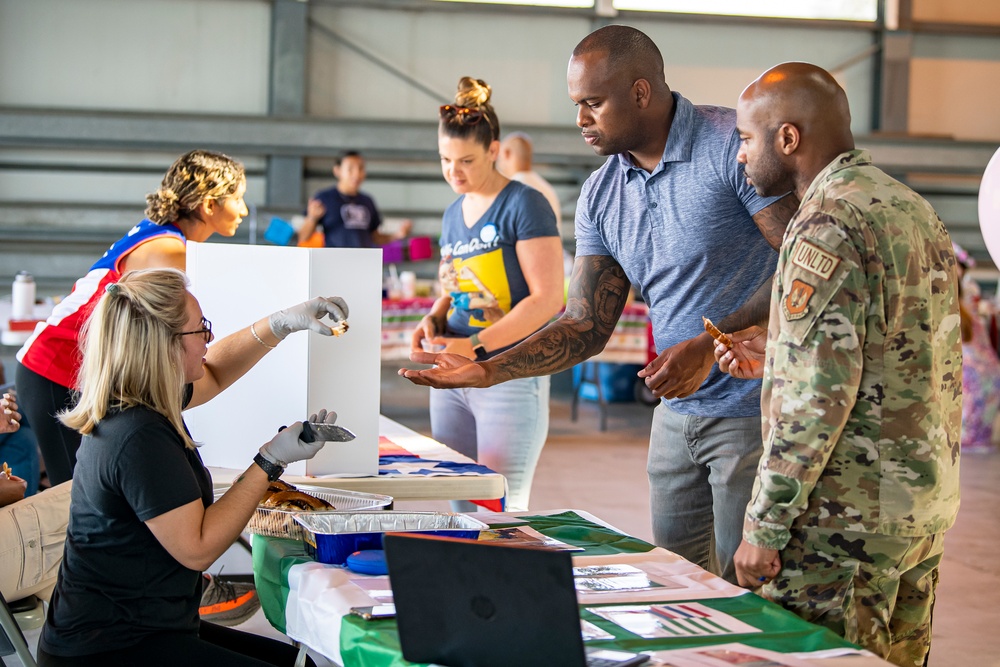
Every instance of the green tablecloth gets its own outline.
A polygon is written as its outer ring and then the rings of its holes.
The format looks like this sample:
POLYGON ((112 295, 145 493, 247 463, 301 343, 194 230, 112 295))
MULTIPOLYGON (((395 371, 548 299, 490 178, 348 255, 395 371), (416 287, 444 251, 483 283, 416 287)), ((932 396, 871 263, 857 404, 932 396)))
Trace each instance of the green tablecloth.
MULTIPOLYGON (((649 639, 637 637, 612 622, 583 610, 582 617, 614 635, 615 640, 588 642, 588 646, 598 646, 635 651, 690 647, 739 641, 749 645, 781 652, 798 652, 854 646, 826 629, 807 622, 752 593, 732 598, 699 599, 699 603, 728 614, 764 631, 760 633, 735 636, 649 639)), ((310 561, 301 542, 255 536, 253 543, 253 558, 258 592, 266 617, 280 631, 285 632, 284 610, 288 595, 287 571, 291 566, 310 561)), ((359 617, 347 616, 342 620, 340 640, 341 656, 345 667, 400 667, 414 664, 402 659, 394 620, 365 621, 359 617)), ((525 517, 533 528, 546 535, 585 549, 585 555, 647 552, 655 547, 643 541, 621 534, 589 521, 572 512, 553 515, 525 517)))

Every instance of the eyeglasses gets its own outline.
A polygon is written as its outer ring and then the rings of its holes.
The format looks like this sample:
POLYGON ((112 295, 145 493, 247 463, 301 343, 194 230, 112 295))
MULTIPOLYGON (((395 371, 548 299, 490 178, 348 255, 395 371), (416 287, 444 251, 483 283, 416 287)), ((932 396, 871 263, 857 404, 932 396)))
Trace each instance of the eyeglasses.
POLYGON ((201 320, 202 329, 184 332, 180 332, 175 335, 179 336, 201 334, 205 343, 210 343, 212 336, 212 323, 203 316, 201 320))
POLYGON ((489 118, 481 110, 458 106, 448 105, 441 105, 439 109, 440 118, 449 121, 455 120, 461 125, 475 125, 484 119, 490 124, 489 118))

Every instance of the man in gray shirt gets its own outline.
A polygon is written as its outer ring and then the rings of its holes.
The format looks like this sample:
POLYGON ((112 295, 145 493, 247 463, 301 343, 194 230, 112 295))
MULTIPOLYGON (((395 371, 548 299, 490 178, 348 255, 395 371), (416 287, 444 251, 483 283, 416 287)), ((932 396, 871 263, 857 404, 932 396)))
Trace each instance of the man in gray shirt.
POLYGON ((664 399, 654 412, 648 466, 655 542, 735 582, 732 558, 742 536, 742 519, 761 452, 759 383, 742 382, 714 369, 714 340, 704 332, 701 316, 707 316, 726 332, 766 320, 778 245, 797 203, 791 197, 761 199, 750 186, 736 158, 740 143, 733 109, 695 106, 666 86, 661 53, 646 35, 631 27, 611 25, 589 34, 575 49, 568 68, 569 95, 578 107, 577 123, 587 144, 609 160, 584 184, 576 211, 577 253, 565 315, 536 334, 490 361, 477 364, 449 355, 412 354, 412 361, 437 364, 436 369, 399 372, 416 383, 437 386, 488 386, 514 378, 554 373, 570 367, 602 351, 622 313, 630 283, 639 285, 649 310, 659 356, 639 373, 655 396, 664 399))

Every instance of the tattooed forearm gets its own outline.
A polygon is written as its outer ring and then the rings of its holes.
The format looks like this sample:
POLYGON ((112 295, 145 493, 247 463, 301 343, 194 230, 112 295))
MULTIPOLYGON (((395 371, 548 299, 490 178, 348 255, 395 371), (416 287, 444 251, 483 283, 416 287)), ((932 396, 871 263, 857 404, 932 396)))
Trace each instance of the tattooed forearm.
POLYGON ((495 382, 519 378, 552 374, 569 368, 600 352, 608 341, 624 308, 630 286, 621 267, 613 258, 605 256, 586 256, 577 259, 574 265, 566 309, 561 317, 512 349, 487 362, 495 382))
POLYGON ((753 220, 768 243, 775 250, 780 248, 787 225, 797 209, 799 202, 793 194, 789 194, 754 215, 753 220))

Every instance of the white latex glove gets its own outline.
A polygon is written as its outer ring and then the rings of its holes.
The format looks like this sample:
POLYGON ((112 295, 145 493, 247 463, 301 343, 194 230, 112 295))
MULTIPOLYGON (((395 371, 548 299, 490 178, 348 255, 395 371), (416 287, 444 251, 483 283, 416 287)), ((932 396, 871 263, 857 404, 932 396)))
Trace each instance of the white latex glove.
POLYGON ((269 461, 283 467, 293 462, 310 459, 324 446, 325 442, 321 441, 306 443, 298 439, 302 432, 302 422, 297 422, 289 426, 281 429, 275 437, 261 447, 259 451, 262 456, 269 461))
POLYGON ((323 335, 330 336, 334 335, 330 326, 323 323, 319 320, 324 316, 328 316, 334 321, 334 326, 347 320, 349 311, 346 303, 341 297, 317 297, 308 301, 274 313, 269 316, 269 322, 272 332, 279 340, 283 340, 292 332, 309 329, 323 335))
POLYGON ((320 424, 321 423, 330 424, 335 424, 338 417, 336 411, 321 409, 319 413, 310 415, 308 422, 320 424))

